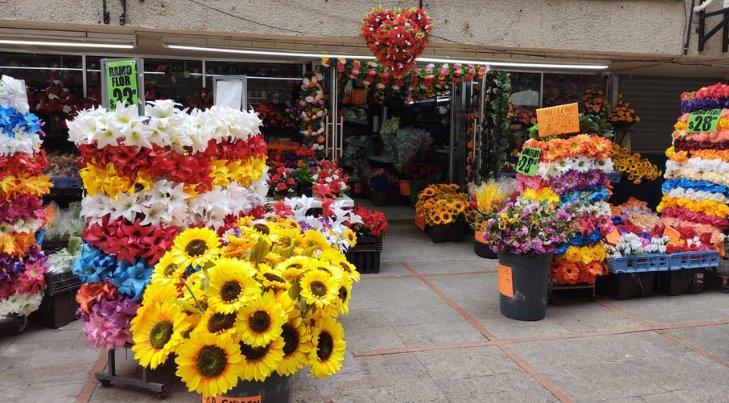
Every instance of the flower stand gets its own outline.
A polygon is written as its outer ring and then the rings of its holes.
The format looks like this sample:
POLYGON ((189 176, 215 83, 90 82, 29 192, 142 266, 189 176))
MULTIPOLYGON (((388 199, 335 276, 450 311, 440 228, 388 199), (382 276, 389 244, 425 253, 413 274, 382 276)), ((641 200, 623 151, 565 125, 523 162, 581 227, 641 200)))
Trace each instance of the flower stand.
MULTIPOLYGON (((133 386, 156 392, 160 399, 165 399, 168 394, 168 390, 164 384, 155 382, 151 382, 147 380, 147 368, 141 366, 141 377, 140 379, 124 376, 116 375, 116 362, 115 357, 116 347, 108 350, 108 355, 107 368, 106 372, 98 372, 94 374, 95 378, 99 381, 102 387, 109 387, 112 383, 116 384, 133 386)), ((127 344, 124 348, 130 348, 132 344, 127 344)))
POLYGON ((499 256, 499 287, 500 309, 502 315, 512 319, 523 321, 538 321, 545 317, 547 304, 549 269, 552 259, 552 254, 548 254, 532 256, 524 255, 516 255, 503 251, 499 256))

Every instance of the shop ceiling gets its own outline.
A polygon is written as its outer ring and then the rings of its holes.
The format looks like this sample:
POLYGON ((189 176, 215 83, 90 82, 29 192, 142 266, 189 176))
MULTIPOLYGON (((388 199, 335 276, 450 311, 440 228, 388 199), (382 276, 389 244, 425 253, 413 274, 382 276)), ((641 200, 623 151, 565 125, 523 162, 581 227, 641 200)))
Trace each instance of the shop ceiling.
MULTIPOLYGON (((41 23, 36 27, 33 23, 6 21, 0 27, 0 50, 15 52, 52 53, 70 53, 117 56, 128 55, 193 59, 240 60, 264 62, 310 62, 312 58, 289 56, 259 56, 173 49, 166 45, 182 45, 200 47, 234 49, 251 49, 330 54, 357 55, 372 55, 362 41, 355 38, 316 38, 264 35, 240 35, 205 32, 150 30, 131 30, 125 27, 99 26, 91 30, 87 27, 69 25, 64 29, 49 30, 41 23), (108 49, 73 46, 21 45, 2 43, 3 40, 115 44, 133 45, 132 49, 108 49)), ((535 63, 608 65, 607 71, 613 74, 696 77, 705 77, 729 79, 729 58, 696 56, 605 53, 587 51, 581 52, 541 49, 470 46, 432 41, 423 56, 433 58, 482 61, 486 64, 490 61, 535 63)), ((529 68, 512 68, 507 70, 529 70, 529 68)), ((531 70, 545 70, 538 67, 531 70)))

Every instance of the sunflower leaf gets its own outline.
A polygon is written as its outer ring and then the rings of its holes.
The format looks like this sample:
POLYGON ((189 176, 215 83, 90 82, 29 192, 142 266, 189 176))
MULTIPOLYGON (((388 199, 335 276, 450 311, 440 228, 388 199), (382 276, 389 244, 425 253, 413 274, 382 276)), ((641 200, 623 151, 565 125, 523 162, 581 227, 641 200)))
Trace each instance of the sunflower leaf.
POLYGON ((250 254, 250 261, 257 264, 262 262, 267 254, 268 254, 270 250, 270 246, 264 239, 260 239, 255 246, 251 249, 250 254))

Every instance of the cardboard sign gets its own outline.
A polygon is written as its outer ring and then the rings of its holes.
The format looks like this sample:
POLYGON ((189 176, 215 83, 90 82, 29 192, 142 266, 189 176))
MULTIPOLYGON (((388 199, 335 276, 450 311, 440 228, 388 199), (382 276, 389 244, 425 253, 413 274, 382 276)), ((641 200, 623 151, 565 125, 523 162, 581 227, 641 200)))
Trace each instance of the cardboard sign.
POLYGON ((576 133, 580 131, 579 122, 579 112, 577 103, 572 103, 546 108, 542 108, 536 110, 539 136, 543 137, 560 134, 576 133))
POLYGON ((512 271, 511 267, 506 266, 499 264, 498 268, 498 272, 499 280, 498 278, 499 290, 500 294, 512 298, 514 297, 512 271))
POLYGON ((139 104, 138 67, 136 58, 135 59, 123 60, 107 61, 104 65, 104 79, 106 83, 105 90, 105 99, 108 100, 107 109, 112 110, 116 108, 117 103, 121 102, 126 106, 139 104))
POLYGON ((202 403, 261 403, 261 395, 246 397, 226 397, 222 396, 202 397, 202 403))
POLYGON ((613 230, 606 236, 606 240, 609 244, 613 245, 617 245, 619 243, 621 235, 620 234, 617 229, 613 228, 613 230))
POLYGON ((681 235, 680 234, 677 230, 670 226, 665 226, 664 230, 663 235, 668 237, 669 239, 669 243, 674 244, 679 244, 680 242, 681 235))
POLYGON ((534 176, 536 173, 538 168, 539 158, 541 154, 541 149, 529 147, 525 147, 522 152, 516 165, 516 172, 529 176, 534 176))
POLYGON ((709 110, 692 112, 689 116, 687 124, 687 133, 708 132, 716 132, 722 112, 721 108, 709 110))

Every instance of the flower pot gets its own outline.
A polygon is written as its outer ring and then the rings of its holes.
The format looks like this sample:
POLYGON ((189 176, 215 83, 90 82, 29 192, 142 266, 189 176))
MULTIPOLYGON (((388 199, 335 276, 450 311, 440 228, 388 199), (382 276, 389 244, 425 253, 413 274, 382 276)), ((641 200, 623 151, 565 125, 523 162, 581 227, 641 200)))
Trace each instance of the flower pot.
POLYGON ((399 189, 400 195, 406 196, 409 198, 411 193, 410 192, 410 181, 408 180, 400 179, 398 185, 399 183, 399 189))
MULTIPOLYGON (((215 402, 221 402, 226 401, 225 398, 252 398, 250 401, 265 403, 287 403, 293 401, 293 376, 281 376, 274 372, 265 380, 261 382, 257 381, 241 381, 233 388, 225 393, 225 396, 216 398, 215 402)), ((234 401, 246 401, 244 400, 231 400, 234 401)))
POLYGON ((526 255, 517 255, 502 251, 498 256, 499 260, 499 280, 500 310, 503 315, 512 319, 524 321, 536 321, 544 319, 548 300, 548 285, 549 269, 552 259, 552 254, 548 254, 532 256, 526 255))
POLYGON ((467 226, 465 222, 460 220, 447 224, 447 237, 448 241, 455 242, 463 242, 465 235, 467 226))
POLYGON ((476 231, 474 235, 474 251, 476 255, 483 258, 492 259, 497 259, 498 255, 491 250, 490 246, 486 243, 484 239, 481 231, 476 231))
POLYGON ((441 224, 436 225, 426 225, 426 232, 431 239, 432 243, 442 243, 448 241, 447 229, 447 225, 441 224))

